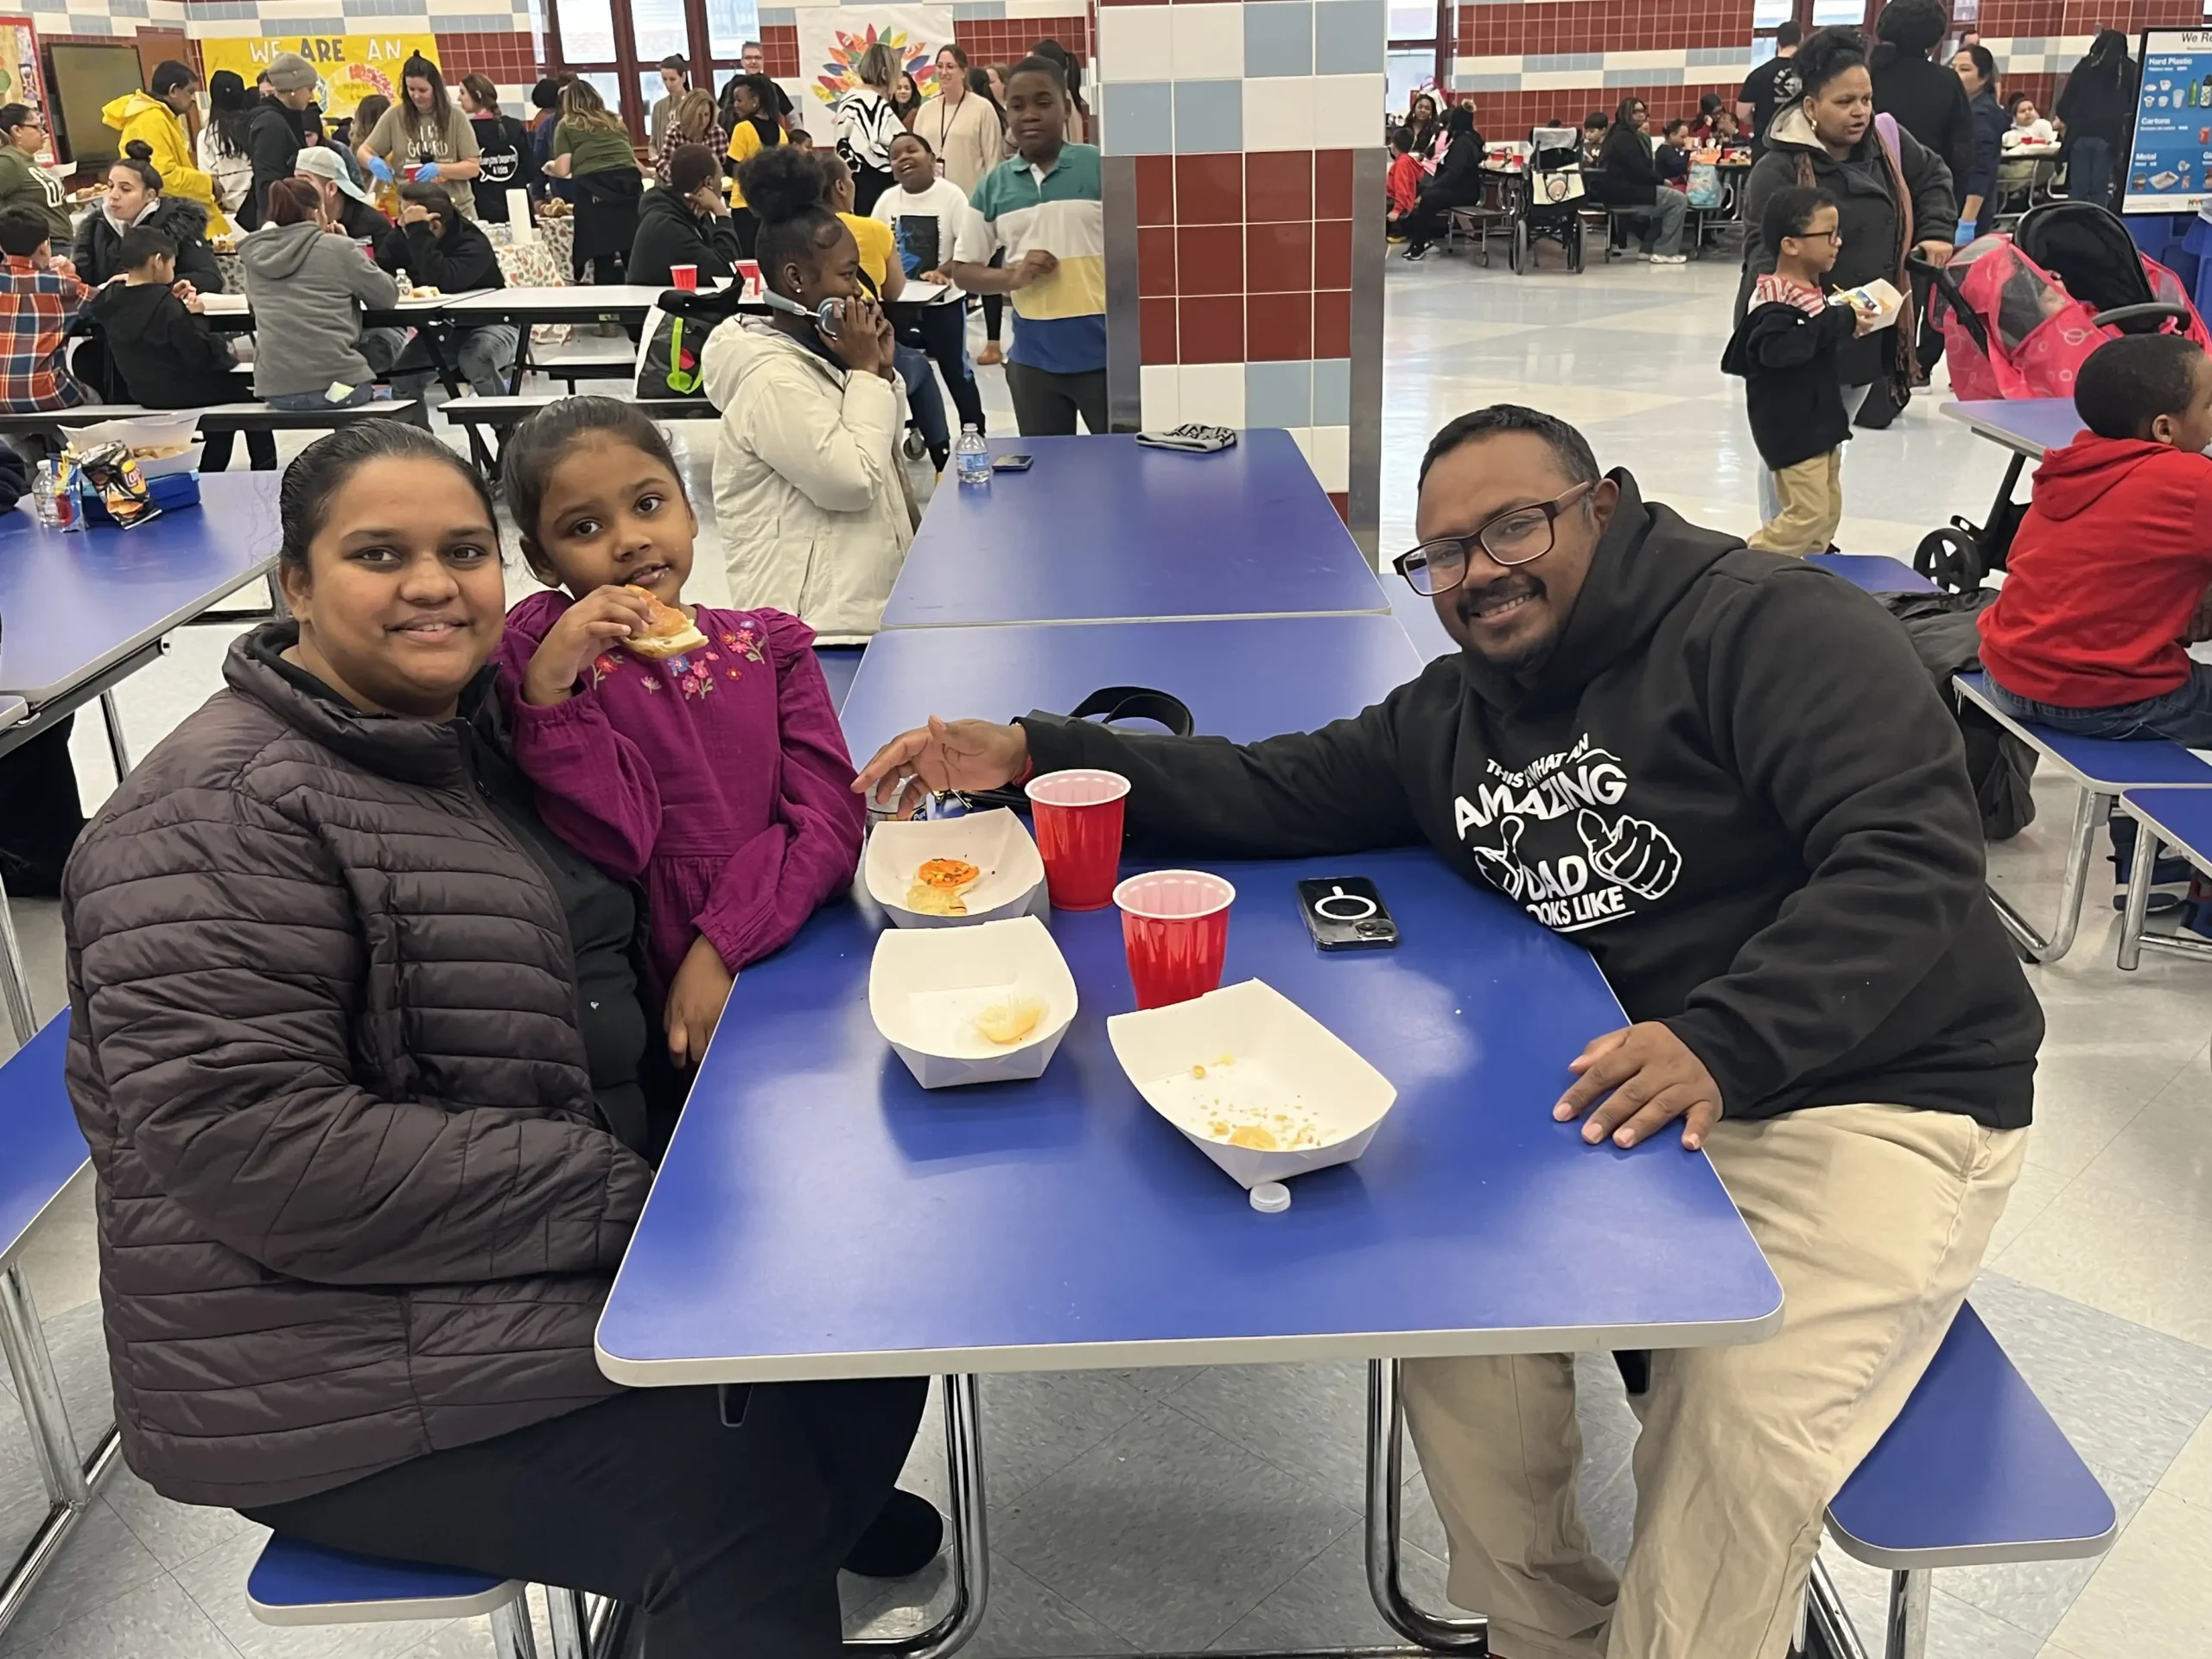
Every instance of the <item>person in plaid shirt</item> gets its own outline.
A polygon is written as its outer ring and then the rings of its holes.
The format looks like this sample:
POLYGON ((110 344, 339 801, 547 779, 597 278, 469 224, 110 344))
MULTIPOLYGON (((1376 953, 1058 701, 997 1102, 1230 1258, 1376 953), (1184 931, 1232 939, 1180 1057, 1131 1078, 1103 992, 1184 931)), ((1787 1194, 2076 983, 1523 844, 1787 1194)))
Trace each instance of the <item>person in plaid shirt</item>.
POLYGON ((69 374, 62 359, 67 335, 92 296, 67 260, 51 257, 48 226, 40 214, 21 208, 0 212, 0 409, 19 412, 72 408, 86 401, 86 391, 69 374))

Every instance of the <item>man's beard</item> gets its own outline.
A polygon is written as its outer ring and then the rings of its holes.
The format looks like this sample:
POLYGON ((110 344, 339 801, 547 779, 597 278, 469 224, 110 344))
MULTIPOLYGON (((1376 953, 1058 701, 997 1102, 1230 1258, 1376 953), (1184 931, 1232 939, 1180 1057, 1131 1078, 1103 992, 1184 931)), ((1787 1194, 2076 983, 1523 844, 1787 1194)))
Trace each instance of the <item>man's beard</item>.
POLYGON ((1556 633, 1543 634, 1503 655, 1481 649, 1475 642, 1476 611, 1478 607, 1490 606, 1522 596, 1541 601, 1548 594, 1543 582, 1532 574, 1515 569, 1475 590, 1461 592, 1455 604, 1455 611, 1463 626, 1470 629, 1468 641, 1462 647, 1464 652, 1488 667, 1525 678, 1548 659, 1556 644, 1556 633))

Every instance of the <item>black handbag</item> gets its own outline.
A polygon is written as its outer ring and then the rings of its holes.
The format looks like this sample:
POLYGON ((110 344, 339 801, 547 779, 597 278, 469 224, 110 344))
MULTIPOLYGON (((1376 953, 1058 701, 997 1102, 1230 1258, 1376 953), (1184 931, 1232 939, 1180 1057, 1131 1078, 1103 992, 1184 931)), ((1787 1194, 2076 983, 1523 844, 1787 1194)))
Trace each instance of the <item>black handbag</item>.
MULTIPOLYGON (((1195 733, 1195 720, 1186 705, 1174 695, 1152 688, 1114 685, 1092 692, 1071 712, 1070 719, 1096 720, 1107 726, 1134 721, 1153 721, 1174 737, 1189 737, 1195 733)), ((969 811, 1006 807, 1026 810, 1028 804, 1025 791, 1017 785, 960 795, 969 811)))

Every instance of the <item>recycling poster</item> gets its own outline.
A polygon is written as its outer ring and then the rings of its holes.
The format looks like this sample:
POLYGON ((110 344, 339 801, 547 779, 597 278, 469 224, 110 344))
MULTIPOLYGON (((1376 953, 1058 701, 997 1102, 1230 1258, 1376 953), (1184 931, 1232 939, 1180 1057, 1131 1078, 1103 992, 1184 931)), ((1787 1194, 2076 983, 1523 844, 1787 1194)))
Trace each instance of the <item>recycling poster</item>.
POLYGON ((2125 214, 2194 213, 2212 192, 2212 30, 2172 29, 2145 30, 2140 41, 2140 91, 2121 209, 2125 214))

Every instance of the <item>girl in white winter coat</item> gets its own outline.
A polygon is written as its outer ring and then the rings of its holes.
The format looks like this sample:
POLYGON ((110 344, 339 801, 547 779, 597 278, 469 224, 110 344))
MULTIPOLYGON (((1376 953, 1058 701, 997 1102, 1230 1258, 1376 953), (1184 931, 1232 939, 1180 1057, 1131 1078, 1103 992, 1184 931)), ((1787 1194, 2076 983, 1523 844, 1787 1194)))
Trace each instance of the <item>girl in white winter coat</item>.
POLYGON ((739 188, 761 222, 755 253, 767 289, 797 308, 760 327, 727 321, 710 334, 701 356, 705 390, 721 416, 713 472, 714 496, 734 607, 779 609, 801 617, 824 644, 855 643, 873 635, 913 534, 914 515, 899 451, 905 415, 890 325, 862 280, 854 235, 823 204, 821 166, 805 150, 783 146, 760 153, 740 168, 739 188), (825 299, 840 302, 843 313, 834 334, 823 333, 814 315, 825 299))

